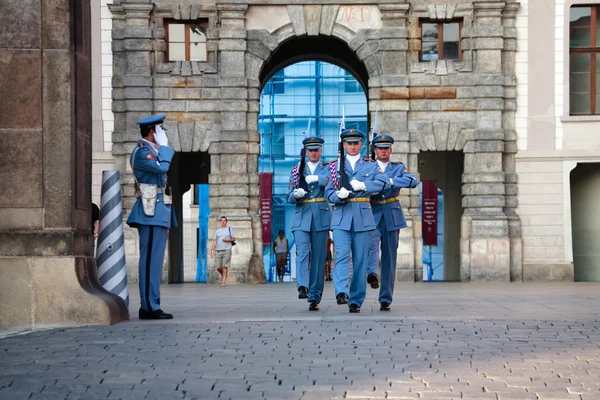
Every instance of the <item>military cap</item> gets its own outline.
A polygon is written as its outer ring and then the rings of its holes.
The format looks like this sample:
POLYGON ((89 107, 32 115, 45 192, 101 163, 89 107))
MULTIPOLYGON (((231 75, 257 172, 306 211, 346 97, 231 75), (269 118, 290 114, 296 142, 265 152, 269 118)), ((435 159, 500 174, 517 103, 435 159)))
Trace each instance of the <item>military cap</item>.
POLYGON ((358 130, 354 129, 347 129, 343 131, 341 135, 341 139, 345 142, 362 142, 365 136, 364 133, 358 130))
POLYGON ((321 138, 317 137, 308 137, 303 140, 302 143, 307 149, 317 149, 321 148, 324 142, 325 141, 321 138))
POLYGON ((373 146, 380 148, 388 148, 392 146, 394 142, 394 138, 388 135, 377 135, 372 141, 373 146))
POLYGON ((145 117, 137 121, 138 126, 139 125, 155 125, 163 123, 164 120, 166 116, 166 114, 162 113, 164 114, 153 115, 145 117))

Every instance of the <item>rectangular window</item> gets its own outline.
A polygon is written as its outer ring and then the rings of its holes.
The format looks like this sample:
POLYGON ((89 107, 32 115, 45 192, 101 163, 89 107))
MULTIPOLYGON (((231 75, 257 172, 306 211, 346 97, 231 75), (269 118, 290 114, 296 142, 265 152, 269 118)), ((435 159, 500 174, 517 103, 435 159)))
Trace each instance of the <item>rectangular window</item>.
POLYGON ((207 25, 206 21, 188 22, 181 22, 167 21, 165 23, 167 50, 167 61, 196 61, 207 62, 207 48, 206 29, 207 25))
POLYGON ((460 60, 462 57, 461 47, 460 46, 462 22, 458 21, 444 22, 438 22, 426 20, 420 20, 421 30, 421 61, 442 60, 460 60))
POLYGON ((600 88, 597 83, 600 77, 600 26, 598 19, 600 17, 599 6, 573 6, 570 10, 569 37, 569 76, 570 88, 569 92, 570 104, 570 115, 600 115, 600 88))
POLYGON ((264 88, 263 94, 271 95, 272 94, 285 94, 285 78, 284 69, 281 69, 268 81, 264 88))
POLYGON ((286 159, 285 144, 285 122, 273 122, 272 143, 272 155, 274 159, 286 159))
POLYGON ((349 93, 361 93, 362 89, 360 85, 356 79, 349 72, 344 70, 344 92, 349 93))
POLYGON ((198 205, 199 203, 198 193, 199 189, 199 185, 193 184, 195 185, 192 185, 193 195, 192 205, 198 205))

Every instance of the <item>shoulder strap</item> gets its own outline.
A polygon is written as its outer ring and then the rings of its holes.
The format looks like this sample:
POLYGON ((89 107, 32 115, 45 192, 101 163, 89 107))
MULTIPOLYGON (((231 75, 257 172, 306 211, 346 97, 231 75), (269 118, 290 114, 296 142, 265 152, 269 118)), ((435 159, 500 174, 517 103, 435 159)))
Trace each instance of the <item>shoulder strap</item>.
POLYGON ((132 157, 131 163, 132 171, 134 178, 135 185, 136 191, 138 190, 139 186, 139 182, 138 182, 136 177, 134 167, 135 163, 135 159, 138 149, 142 146, 137 145, 134 150, 132 157))

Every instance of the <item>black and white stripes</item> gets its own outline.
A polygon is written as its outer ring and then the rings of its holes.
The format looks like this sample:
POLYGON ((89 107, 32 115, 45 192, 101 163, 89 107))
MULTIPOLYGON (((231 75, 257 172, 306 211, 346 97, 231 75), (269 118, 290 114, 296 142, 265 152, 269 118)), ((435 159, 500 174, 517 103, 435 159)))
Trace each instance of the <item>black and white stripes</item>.
POLYGON ((110 292, 121 297, 128 306, 129 302, 129 296, 127 284, 127 278, 124 245, 122 207, 120 181, 119 171, 112 170, 103 172, 101 195, 100 221, 97 254, 98 275, 100 282, 105 289, 110 292))

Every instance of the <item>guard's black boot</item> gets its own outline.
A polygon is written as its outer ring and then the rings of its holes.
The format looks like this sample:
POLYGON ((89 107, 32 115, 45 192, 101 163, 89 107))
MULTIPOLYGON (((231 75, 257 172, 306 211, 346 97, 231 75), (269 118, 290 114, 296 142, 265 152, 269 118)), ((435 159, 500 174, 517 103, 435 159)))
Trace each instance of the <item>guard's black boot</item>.
POLYGON ((302 286, 298 288, 299 295, 298 296, 299 299, 307 299, 308 297, 308 288, 302 286))
POLYGON ((371 288, 375 289, 379 288, 379 284, 378 275, 374 273, 369 273, 367 279, 367 283, 370 284, 371 288))
POLYGON ((343 293, 339 293, 336 297, 337 301, 337 304, 340 305, 347 304, 349 299, 347 294, 343 293))

